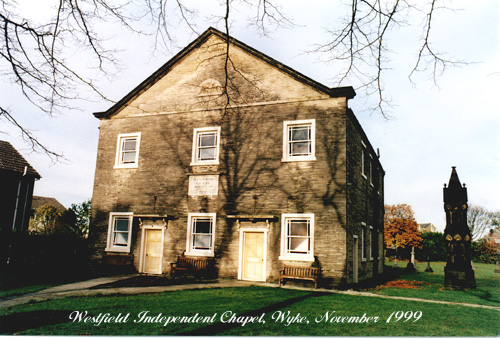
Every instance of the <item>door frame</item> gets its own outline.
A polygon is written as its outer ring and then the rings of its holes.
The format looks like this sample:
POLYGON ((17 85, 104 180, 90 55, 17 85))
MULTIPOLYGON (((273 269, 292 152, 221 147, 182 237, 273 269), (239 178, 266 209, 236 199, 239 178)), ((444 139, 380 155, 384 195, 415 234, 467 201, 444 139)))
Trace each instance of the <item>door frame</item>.
POLYGON ((267 279, 267 264, 268 234, 268 230, 264 224, 262 227, 241 227, 239 230, 239 249, 238 272, 238 280, 244 280, 243 277, 244 253, 244 233, 264 233, 264 246, 263 265, 262 280, 250 280, 244 279, 250 281, 260 281, 265 282, 267 279))
POLYGON ((165 226, 149 225, 143 225, 141 228, 141 246, 140 255, 139 272, 149 274, 162 274, 163 264, 163 255, 165 232, 165 226), (161 239, 162 247, 159 269, 157 273, 146 272, 144 271, 145 267, 145 263, 146 247, 147 246, 146 239, 146 235, 147 231, 152 231, 150 230, 157 231, 162 231, 161 239))

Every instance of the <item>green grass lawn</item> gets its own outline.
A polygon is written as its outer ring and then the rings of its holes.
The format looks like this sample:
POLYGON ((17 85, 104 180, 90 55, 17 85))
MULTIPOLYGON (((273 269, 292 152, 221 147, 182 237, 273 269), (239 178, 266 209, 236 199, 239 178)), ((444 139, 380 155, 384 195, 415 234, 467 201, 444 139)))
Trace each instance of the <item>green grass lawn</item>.
MULTIPOLYGON (((444 278, 444 262, 432 262, 433 273, 424 272, 428 263, 416 263, 417 273, 409 274, 405 274, 403 267, 406 265, 400 264, 397 274, 400 274, 398 280, 411 282, 415 281, 424 283, 418 285, 416 289, 401 288, 380 286, 376 288, 367 289, 367 291, 374 293, 387 295, 411 297, 437 300, 468 303, 484 305, 496 306, 500 307, 500 274, 494 273, 495 265, 475 263, 474 268, 477 288, 466 290, 453 290, 443 288, 444 278)), ((392 264, 388 263, 387 270, 392 270, 392 264)))
POLYGON ((47 270, 42 270, 36 271, 32 270, 28 271, 8 271, 8 270, 0 272, 0 298, 19 295, 36 292, 44 289, 63 284, 90 279, 99 276, 103 276, 102 272, 95 272, 85 268, 77 267, 70 271, 61 272, 56 270, 51 271, 47 270))
POLYGON ((193 290, 129 296, 119 295, 60 299, 22 305, 0 312, 0 331, 4 334, 40 335, 179 335, 275 335, 382 336, 498 336, 500 332, 500 311, 452 305, 382 299, 376 298, 253 286, 237 288, 193 290), (127 323, 103 323, 99 325, 89 322, 69 322, 69 315, 75 311, 86 312, 94 316, 108 313, 113 316, 129 314, 127 323), (178 316, 193 317, 196 313, 202 320, 205 316, 208 323, 170 323, 164 326, 166 320, 159 317, 178 316), (148 314, 160 322, 146 323, 133 323, 146 310, 148 314), (347 323, 349 317, 363 317, 371 320, 364 323, 347 323), (329 321, 334 317, 346 317, 343 322, 329 321), (248 323, 242 326, 244 319, 266 322, 248 323), (232 313, 236 314, 235 323, 230 322, 232 313), (386 321, 393 312, 392 321, 386 321), (303 317, 301 323, 293 322, 303 317), (289 317, 279 318, 280 313, 289 317), (325 322, 327 311, 329 320, 325 322))
POLYGON ((0 298, 19 295, 35 292, 47 288, 49 288, 61 283, 59 279, 47 278, 32 276, 28 274, 18 274, 20 273, 13 274, 3 272, 0 276, 0 298))
POLYGON ((41 283, 39 284, 24 286, 11 287, 5 290, 0 291, 0 298, 2 298, 12 296, 16 296, 25 294, 30 293, 37 292, 41 290, 55 286, 57 285, 55 284, 45 283, 41 283))
MULTIPOLYGON (((0 310, 0 334, 50 335, 225 335, 310 336, 314 335, 339 336, 500 336, 500 311, 447 304, 441 304, 305 291, 253 286, 236 288, 189 290, 154 294, 77 297, 36 302, 0 310), (106 315, 126 317, 126 322, 95 323, 91 321, 70 321, 70 315, 76 311, 84 312, 93 317, 106 315), (148 312, 152 322, 133 322, 141 317, 142 312, 148 312), (186 322, 179 322, 184 315, 186 322), (175 323, 172 317, 179 317, 175 323), (231 321, 232 314, 236 317, 231 321)), ((478 289, 466 291, 443 289, 444 275, 443 271, 444 263, 431 263, 435 273, 424 273, 426 264, 417 264, 418 273, 406 274, 403 269, 395 270, 397 285, 415 285, 419 288, 383 287, 368 289, 371 293, 478 304, 500 307, 500 275, 493 273, 494 265, 474 264, 478 289)))

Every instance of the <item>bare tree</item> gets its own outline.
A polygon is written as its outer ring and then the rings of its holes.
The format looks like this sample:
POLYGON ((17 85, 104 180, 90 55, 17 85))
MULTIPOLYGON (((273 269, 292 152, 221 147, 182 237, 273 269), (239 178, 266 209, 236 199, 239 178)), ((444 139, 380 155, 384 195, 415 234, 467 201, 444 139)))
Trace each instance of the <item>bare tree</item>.
MULTIPOLYGON (((111 71, 109 66, 115 64, 111 51, 102 46, 100 35, 93 30, 97 20, 104 20, 111 15, 127 26, 126 18, 122 13, 119 6, 114 6, 102 0, 60 0, 51 18, 40 23, 35 20, 18 14, 19 6, 14 2, 1 0, 0 20, 2 32, 0 36, 0 67, 2 74, 6 75, 12 83, 16 84, 26 99, 41 112, 51 115, 58 110, 67 109, 71 100, 81 98, 78 91, 83 85, 106 100, 106 96, 94 85, 93 79, 85 76, 88 70, 79 70, 68 58, 69 54, 65 52, 68 45, 85 47, 90 54, 99 72, 105 74, 111 71)), ((17 127, 22 137, 31 147, 33 151, 42 151, 56 160, 63 156, 46 148, 27 127, 21 125, 15 118, 16 114, 9 109, 8 98, 4 97, 0 105, 0 116, 17 127)))
MULTIPOLYGON (((118 63, 113 49, 107 47, 105 32, 98 30, 99 24, 112 22, 131 31, 155 36, 155 47, 160 43, 166 46, 175 45, 176 39, 172 31, 181 22, 195 33, 199 33, 196 24, 200 18, 197 8, 203 5, 180 0, 147 0, 134 2, 127 0, 59 0, 52 9, 52 15, 40 22, 23 15, 18 3, 5 0, 0 0, 0 21, 2 32, 0 36, 0 69, 21 91, 25 98, 37 108, 35 116, 41 112, 51 115, 55 112, 75 107, 70 103, 75 99, 82 99, 82 87, 89 89, 102 100, 110 100, 96 85, 96 79, 113 74, 118 68, 118 63), (78 67, 71 59, 71 52, 76 48, 83 49, 92 62, 92 70, 97 70, 89 76, 90 69, 78 67), (137 29, 144 20, 148 20, 148 30, 137 29)), ((388 36, 391 31, 409 23, 408 14, 420 13, 424 19, 421 39, 415 42, 418 52, 413 69, 409 75, 410 79, 416 71, 430 70, 433 80, 449 66, 460 63, 442 56, 432 46, 432 25, 439 1, 433 0, 426 4, 416 0, 352 0, 349 13, 342 24, 332 20, 333 28, 329 28, 330 38, 328 42, 318 45, 316 52, 322 53, 326 60, 344 62, 345 68, 342 72, 338 83, 358 81, 359 86, 378 99, 376 109, 385 116, 390 103, 384 89, 384 73, 390 61, 388 36)), ((246 19, 261 35, 269 35, 279 27, 292 27, 295 23, 285 13, 278 0, 220 0, 220 6, 212 8, 210 21, 222 21, 226 33, 230 34, 232 8, 246 6, 246 19)), ((0 117, 14 125, 33 150, 44 152, 56 160, 62 156, 44 146, 28 128, 19 123, 15 112, 11 111, 8 99, 4 98, 0 104, 0 117)), ((227 76, 224 88, 226 94, 230 80, 227 76)), ((226 59, 226 70, 231 62, 229 55, 226 59)))
POLYGON ((499 225, 499 220, 500 212, 498 211, 492 212, 481 206, 470 204, 467 213, 467 223, 469 228, 471 232, 472 239, 476 240, 482 237, 489 230, 499 225))
POLYGON ((436 85, 438 76, 443 73, 447 67, 464 64, 464 62, 444 57, 437 51, 432 43, 432 27, 437 10, 448 9, 441 6, 439 0, 432 0, 427 2, 398 0, 351 0, 349 13, 342 24, 328 31, 330 39, 327 43, 318 45, 314 52, 321 53, 322 60, 341 62, 344 70, 339 74, 339 83, 356 80, 361 88, 366 90, 367 95, 377 97, 377 103, 375 109, 387 118, 387 110, 391 105, 390 99, 384 90, 384 73, 389 67, 391 60, 389 56, 394 51, 396 46, 389 46, 389 35, 393 31, 412 24, 407 17, 420 17, 424 23, 414 23, 422 25, 421 32, 412 44, 417 52, 413 67, 407 77, 412 81, 415 73, 422 71, 428 71, 436 85))

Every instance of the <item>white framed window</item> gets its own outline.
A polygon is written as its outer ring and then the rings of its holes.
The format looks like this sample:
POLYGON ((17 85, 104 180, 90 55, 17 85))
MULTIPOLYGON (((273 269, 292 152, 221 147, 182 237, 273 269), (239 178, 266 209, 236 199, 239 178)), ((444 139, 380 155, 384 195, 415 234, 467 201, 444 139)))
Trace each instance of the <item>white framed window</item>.
POLYGON ((283 161, 309 161, 316 160, 315 153, 315 119, 306 120, 284 121, 283 126, 284 126, 283 135, 283 161))
POLYGON ((372 187, 374 186, 373 181, 373 158, 371 154, 369 156, 368 162, 369 160, 369 166, 368 177, 370 184, 372 187))
POLYGON ((314 214, 282 214, 281 246, 281 254, 279 258, 281 260, 289 260, 314 261, 314 214))
POLYGON ((138 166, 139 153, 141 133, 130 133, 126 134, 118 134, 117 148, 116 155, 115 168, 137 168, 138 166))
POLYGON ((375 256, 375 252, 374 252, 376 247, 375 244, 377 240, 376 237, 377 235, 373 227, 374 226, 369 226, 370 230, 370 239, 369 246, 370 260, 373 261, 375 256))
POLYGON ((368 177, 368 173, 369 169, 368 168, 369 164, 368 157, 368 153, 367 148, 364 142, 362 140, 361 144, 362 143, 361 162, 362 175, 366 180, 368 177))
POLYGON ((187 239, 186 248, 186 255, 203 256, 214 256, 214 245, 216 221, 216 213, 188 213, 188 220, 187 239))
POLYGON ((366 261, 367 260, 366 257, 367 253, 366 249, 368 241, 367 232, 367 227, 366 223, 362 222, 361 225, 361 255, 362 261, 366 261))
POLYGON ((377 194, 380 194, 380 170, 379 166, 375 164, 373 170, 373 176, 372 180, 373 186, 377 191, 377 194))
POLYGON ((133 212, 111 212, 109 219, 108 233, 107 244, 105 251, 118 252, 130 252, 131 242, 131 236, 133 216, 133 212))
POLYGON ((383 235, 381 238, 381 234, 379 229, 377 229, 376 232, 376 236, 378 247, 377 256, 377 260, 380 260, 381 255, 381 251, 383 251, 383 235))
POLYGON ((200 165, 219 164, 219 155, 220 133, 220 127, 206 127, 204 128, 195 128, 193 135, 193 145, 192 160, 191 165, 200 165))

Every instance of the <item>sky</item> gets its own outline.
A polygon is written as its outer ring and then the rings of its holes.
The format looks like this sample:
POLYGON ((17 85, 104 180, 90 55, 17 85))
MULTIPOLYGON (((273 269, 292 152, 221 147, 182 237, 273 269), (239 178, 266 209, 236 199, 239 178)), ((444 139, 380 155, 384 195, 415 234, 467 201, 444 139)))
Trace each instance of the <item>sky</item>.
MULTIPOLYGON (((445 226, 442 193, 443 184, 449 181, 452 166, 456 166, 460 181, 468 186, 469 204, 481 205, 490 210, 500 210, 500 114, 497 96, 500 88, 500 8, 498 0, 445 2, 452 10, 439 9, 434 12, 431 45, 448 57, 468 61, 467 65, 447 69, 434 84, 428 73, 418 74, 411 83, 407 78, 415 62, 416 43, 410 35, 422 29, 422 19, 410 17, 411 27, 402 26, 389 34, 390 60, 383 72, 385 93, 393 100, 388 119, 372 109, 375 97, 359 89, 355 78, 341 85, 352 85, 358 94, 349 103, 375 149, 380 149, 380 159, 385 171, 385 204, 411 204, 418 223, 432 223, 442 232, 445 226)), ((0 102, 13 112, 20 123, 31 130, 48 149, 63 153, 67 160, 55 163, 45 155, 32 152, 13 127, 0 119, 0 139, 9 141, 43 177, 35 185, 35 195, 54 197, 67 207, 74 203, 81 203, 92 196, 97 149, 99 120, 91 113, 107 110, 112 104, 96 97, 89 101, 79 101, 74 107, 50 117, 39 112, 23 98, 15 84, 2 77, 0 81, 0 102)), ((269 36, 263 36, 247 24, 248 8, 238 1, 232 4, 230 34, 235 38, 327 86, 337 86, 338 65, 320 60, 320 55, 309 52, 319 43, 326 41, 328 29, 333 29, 348 13, 348 8, 341 5, 339 1, 280 1, 283 13, 294 21, 294 27, 278 28, 271 26, 269 36)), ((119 100, 190 42, 198 35, 181 23, 173 24, 170 32, 177 42, 167 48, 153 48, 153 37, 119 30, 110 22, 96 27, 107 34, 107 43, 120 50, 114 55, 121 64, 121 70, 117 77, 100 79, 97 83, 104 94, 114 100, 119 100)), ((192 21, 198 34, 212 26, 224 31, 223 22, 212 14, 224 15, 219 1, 192 1, 200 11, 192 21)), ((52 1, 30 1, 28 7, 18 9, 27 15, 49 15, 52 1)), ((85 73, 85 56, 75 48, 72 61, 80 65, 85 73)))

